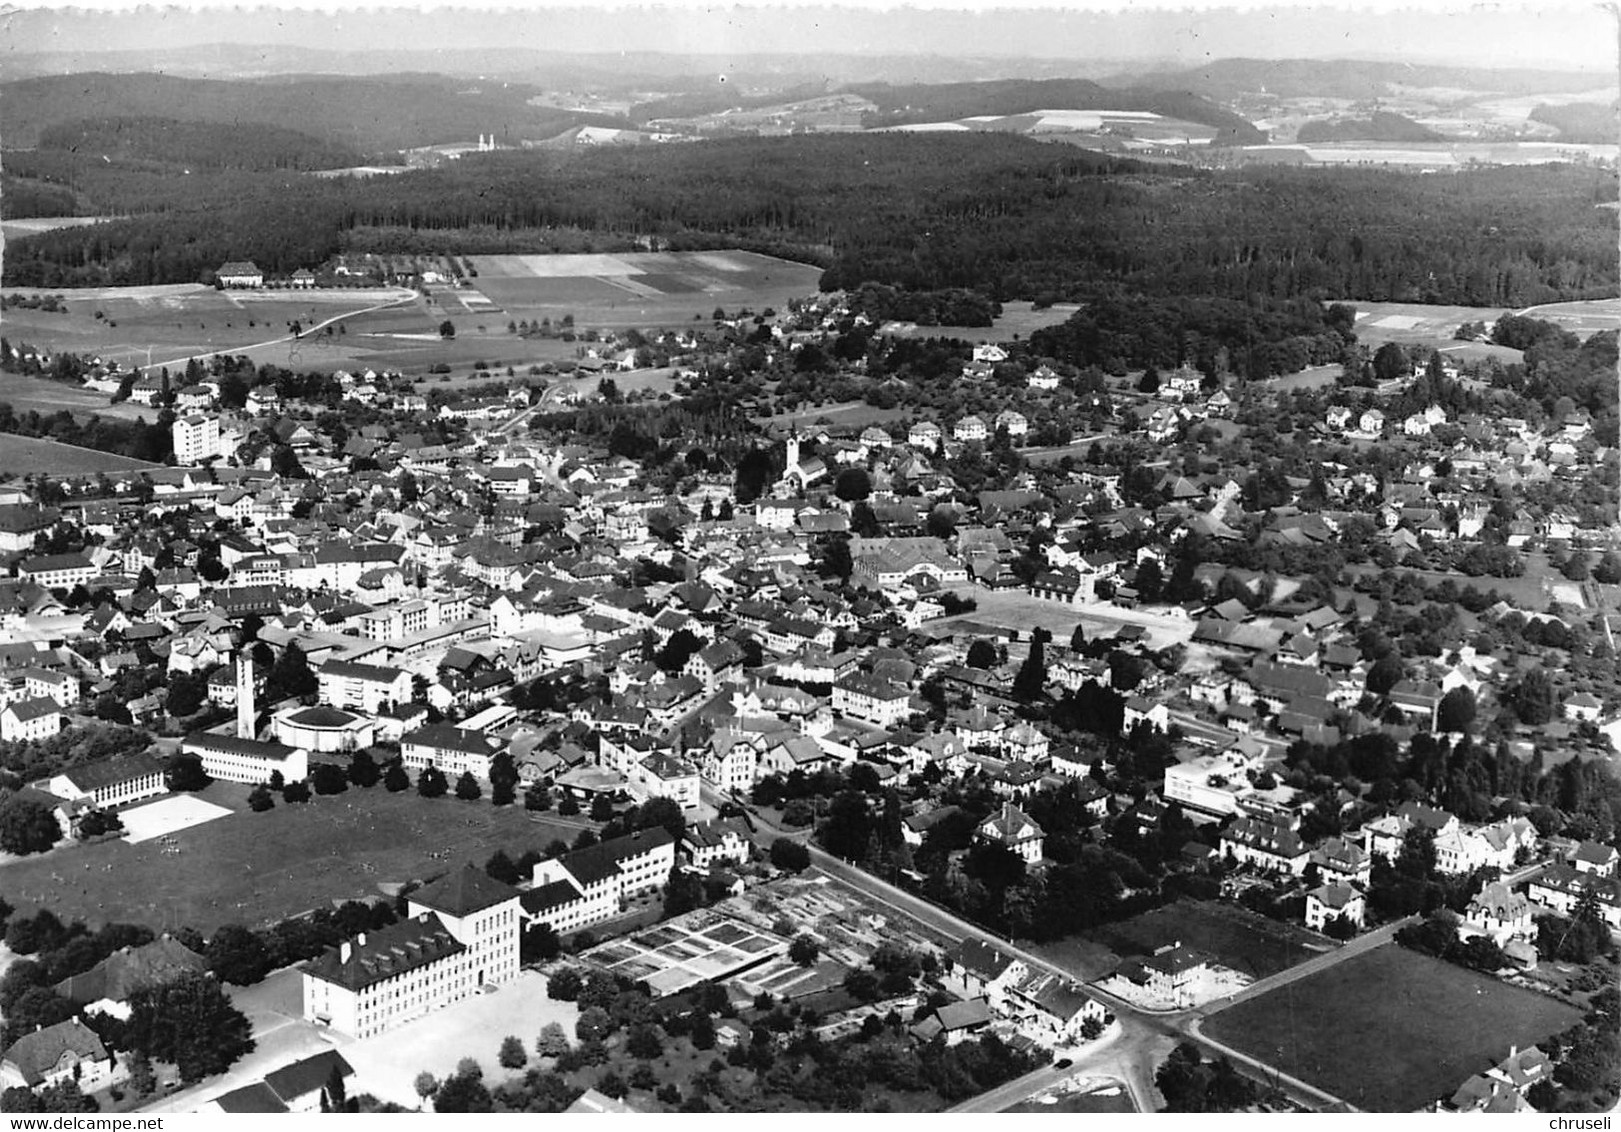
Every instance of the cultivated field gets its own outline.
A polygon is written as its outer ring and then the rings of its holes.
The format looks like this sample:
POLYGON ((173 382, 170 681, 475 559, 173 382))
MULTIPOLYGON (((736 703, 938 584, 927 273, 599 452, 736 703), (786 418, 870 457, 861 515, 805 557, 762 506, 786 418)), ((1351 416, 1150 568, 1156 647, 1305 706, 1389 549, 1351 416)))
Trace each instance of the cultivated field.
POLYGON ((384 886, 433 877, 469 859, 480 865, 499 847, 515 856, 559 838, 573 842, 578 824, 530 821, 521 806, 494 808, 485 799, 468 804, 451 797, 423 800, 412 790, 392 795, 380 787, 315 798, 306 805, 282 805, 260 815, 246 810, 246 786, 216 782, 199 796, 235 813, 172 835, 179 852, 165 852, 165 842, 150 841, 135 845, 118 840, 65 848, 0 867, 0 888, 14 904, 49 907, 65 920, 82 919, 95 926, 110 921, 136 922, 158 929, 191 926, 206 934, 225 923, 265 924, 335 901, 380 898, 384 886))
POLYGON ((1158 948, 1177 943, 1214 955, 1222 965, 1260 980, 1332 948, 1322 938, 1299 927, 1275 921, 1231 904, 1209 901, 1181 900, 1091 933, 1121 956, 1149 956, 1158 948))
POLYGON ((1028 337, 1033 331, 1063 323, 1080 308, 1074 304, 1057 304, 1038 311, 1029 301, 1011 301, 1003 304, 1003 312, 989 327, 943 326, 911 326, 902 330, 892 330, 897 336, 917 338, 952 338, 975 342, 1006 342, 1028 337))
POLYGON ((0 434, 0 478, 37 473, 56 476, 79 475, 155 468, 159 466, 119 455, 60 443, 52 440, 26 437, 10 434, 0 434))
POLYGON ((1474 307, 1342 300, 1357 310, 1355 329, 1360 341, 1374 346, 1390 340, 1404 344, 1432 344, 1468 358, 1485 354, 1507 361, 1519 360, 1520 352, 1482 344, 1466 344, 1452 340, 1453 333, 1462 322, 1492 322, 1504 314, 1518 314, 1553 322, 1584 337, 1596 332, 1621 328, 1621 298, 1546 304, 1517 311, 1499 307, 1474 307))
POLYGON ((1220 1012, 1204 1025, 1205 1034, 1319 1087, 1368 1112, 1409 1112, 1452 1092, 1471 1074, 1482 1072, 1507 1054, 1511 1043, 1522 1049, 1577 1022, 1579 1012, 1554 1000, 1391 944, 1378 948, 1220 1012))
POLYGON ((785 308, 789 300, 816 294, 821 269, 747 251, 716 251, 712 252, 471 256, 479 275, 468 282, 491 303, 491 317, 498 313, 503 326, 507 319, 558 320, 571 313, 580 327, 678 326, 709 319, 717 306, 731 313, 744 306, 758 312, 767 307, 785 308))

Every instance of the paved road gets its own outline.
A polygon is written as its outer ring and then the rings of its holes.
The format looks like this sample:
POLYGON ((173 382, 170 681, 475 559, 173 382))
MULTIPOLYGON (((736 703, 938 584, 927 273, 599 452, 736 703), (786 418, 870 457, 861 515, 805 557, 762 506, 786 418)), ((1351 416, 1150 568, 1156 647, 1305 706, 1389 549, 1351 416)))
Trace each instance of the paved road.
MULTIPOLYGON (((991 944, 1023 961, 1030 969, 1050 972, 1068 980, 1077 976, 1001 937, 984 930, 836 858, 813 846, 808 846, 814 870, 847 885, 871 899, 927 925, 951 939, 977 939, 991 944)), ((1163 1102, 1151 1084, 1157 1062, 1144 1062, 1143 1056, 1155 1043, 1155 1035, 1163 1035, 1169 1027, 1155 1020, 1145 1018, 1125 1001, 1089 986, 1086 991, 1114 1011, 1123 1041, 1120 1055, 1098 1074, 1123 1078, 1137 1111, 1155 1113, 1163 1102)), ((1006 1103, 1010 1104, 1076 1071, 1071 1070, 1053 1075, 1046 1069, 1030 1075, 1035 1085, 1006 1103)))
MULTIPOLYGON (((1112 1061, 1093 1069, 1097 1075, 1116 1076, 1125 1082, 1137 1111, 1156 1112, 1162 1100, 1153 1086, 1153 1074, 1172 1044, 1187 1039, 1250 1067, 1260 1079, 1271 1082, 1293 1101, 1309 1108, 1352 1107, 1342 1099, 1297 1079, 1252 1056, 1240 1054, 1204 1035, 1198 1026, 1204 1017, 1347 960, 1388 942, 1409 920, 1388 924, 1343 946, 1252 985, 1234 996, 1191 1011, 1158 1013, 1146 1011, 1089 983, 1085 991, 1113 1011, 1123 1032, 1120 1047, 1112 1061)), ((988 942, 1021 959, 1029 968, 1048 971, 1073 980, 1077 976, 1008 940, 966 922, 944 910, 809 845, 814 869, 954 939, 973 938, 988 942)), ((1029 1075, 1033 1092, 1049 1086, 1051 1074, 1046 1069, 1029 1075)), ((762 829, 774 834, 778 830, 756 815, 762 829)))

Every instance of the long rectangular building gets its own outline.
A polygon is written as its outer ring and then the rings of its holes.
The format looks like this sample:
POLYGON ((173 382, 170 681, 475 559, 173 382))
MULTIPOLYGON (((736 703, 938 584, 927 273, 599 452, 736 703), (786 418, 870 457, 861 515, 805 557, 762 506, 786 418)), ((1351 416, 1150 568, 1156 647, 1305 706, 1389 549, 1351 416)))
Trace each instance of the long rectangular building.
POLYGON ((279 771, 285 782, 301 781, 308 776, 308 751, 276 743, 211 732, 198 732, 186 737, 181 746, 182 752, 198 757, 210 778, 254 784, 268 782, 273 772, 279 771))

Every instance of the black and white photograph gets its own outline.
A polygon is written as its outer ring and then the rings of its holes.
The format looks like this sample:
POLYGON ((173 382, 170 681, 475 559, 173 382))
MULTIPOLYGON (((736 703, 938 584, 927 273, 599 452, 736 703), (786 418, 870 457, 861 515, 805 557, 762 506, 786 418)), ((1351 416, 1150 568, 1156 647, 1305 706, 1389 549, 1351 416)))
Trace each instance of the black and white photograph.
POLYGON ((1608 4, 885 0, 70 4, 22 0, 0 8, 0 1116, 10 1131, 189 1132, 290 1114, 704 1114, 884 1116, 1064 1114, 1116 1128, 1138 1114, 1256 1115, 1517 1114, 1518 1129, 1606 1129, 1621 1096, 1621 191, 1621 12, 1608 4))

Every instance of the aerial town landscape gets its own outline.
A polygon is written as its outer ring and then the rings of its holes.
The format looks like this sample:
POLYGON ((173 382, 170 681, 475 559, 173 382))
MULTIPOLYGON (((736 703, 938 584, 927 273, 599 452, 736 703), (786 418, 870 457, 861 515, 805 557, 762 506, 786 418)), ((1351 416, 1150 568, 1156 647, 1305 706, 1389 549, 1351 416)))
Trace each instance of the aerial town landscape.
MULTIPOLYGON (((375 49, 323 40, 316 12, 256 40, 252 12, 144 32, 146 16, 7 12, 0 139, 0 1112, 121 1114, 345 1112, 1602 1113, 1621 1100, 1621 595, 1617 71, 1578 55, 1484 64, 1276 40, 1264 57, 1064 56, 1054 47, 1019 58, 957 41, 861 57, 808 33, 803 52, 716 58, 643 48, 568 47, 568 9, 532 51, 520 13, 474 13, 433 52, 374 12, 375 49)), ((1519 35, 1470 24, 1480 46, 1519 35)))

